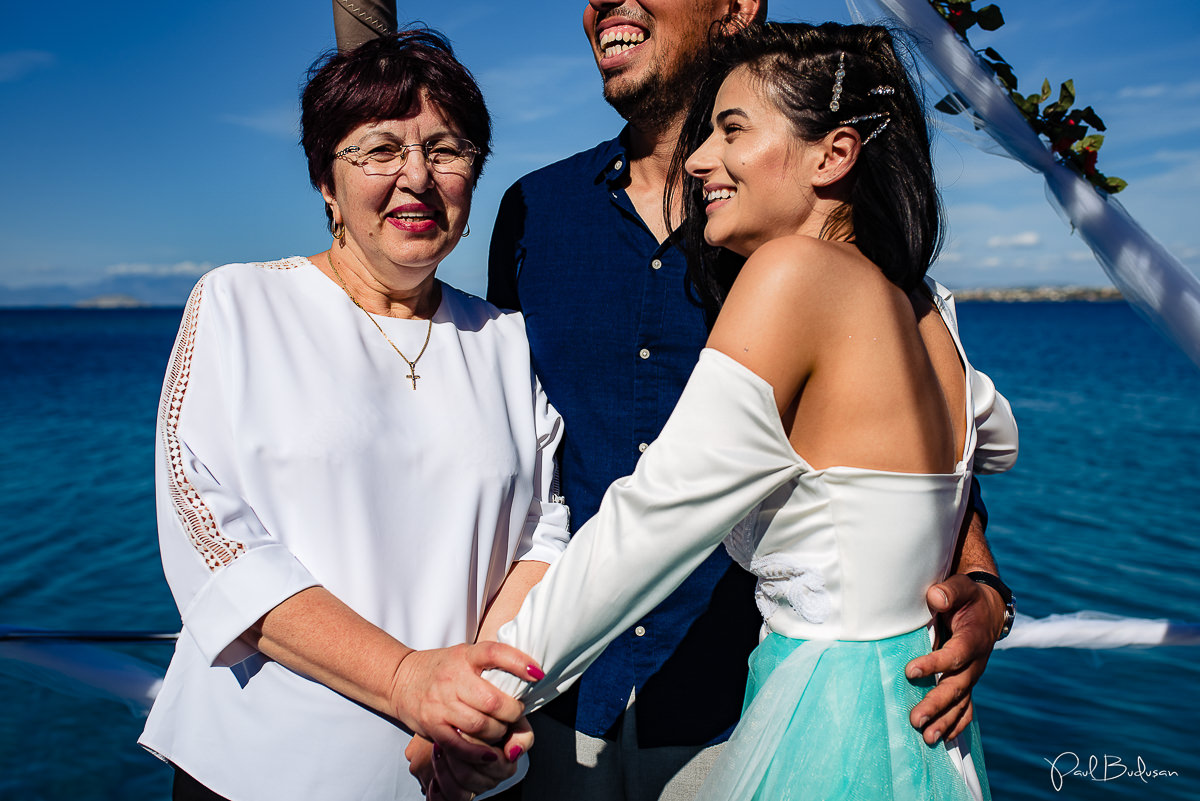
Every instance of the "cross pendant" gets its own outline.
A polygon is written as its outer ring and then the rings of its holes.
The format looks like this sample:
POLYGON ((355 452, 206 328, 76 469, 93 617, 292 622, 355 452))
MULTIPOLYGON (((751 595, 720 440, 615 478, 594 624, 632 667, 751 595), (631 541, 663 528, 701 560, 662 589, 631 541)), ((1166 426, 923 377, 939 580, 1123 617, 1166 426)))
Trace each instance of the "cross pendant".
POLYGON ((416 381, 422 377, 416 374, 414 368, 411 374, 404 376, 412 381, 412 387, 415 391, 417 387, 416 381))

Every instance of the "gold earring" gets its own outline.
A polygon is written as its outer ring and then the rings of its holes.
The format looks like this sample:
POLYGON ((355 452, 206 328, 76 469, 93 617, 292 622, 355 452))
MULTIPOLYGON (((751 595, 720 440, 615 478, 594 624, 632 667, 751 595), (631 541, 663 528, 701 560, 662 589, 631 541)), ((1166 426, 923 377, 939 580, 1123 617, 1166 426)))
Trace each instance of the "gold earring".
POLYGON ((470 226, 468 221, 465 228, 463 233, 461 234, 464 239, 470 235, 470 226))
POLYGON ((344 223, 339 222, 332 225, 331 231, 333 238, 339 242, 339 244, 344 246, 344 240, 346 231, 344 223))

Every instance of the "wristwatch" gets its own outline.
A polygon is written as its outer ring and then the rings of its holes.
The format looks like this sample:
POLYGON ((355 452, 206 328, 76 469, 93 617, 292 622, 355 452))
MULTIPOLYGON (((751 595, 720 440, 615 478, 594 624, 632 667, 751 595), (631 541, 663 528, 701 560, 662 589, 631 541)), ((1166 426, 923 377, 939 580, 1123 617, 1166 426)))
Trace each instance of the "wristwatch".
POLYGON ((1005 616, 1002 628, 996 641, 1001 640, 1008 636, 1011 630, 1015 617, 1016 606, 1013 594, 1009 587, 996 575, 983 571, 974 571, 966 574, 968 578, 978 583, 991 587, 999 593, 1005 606, 1005 616))

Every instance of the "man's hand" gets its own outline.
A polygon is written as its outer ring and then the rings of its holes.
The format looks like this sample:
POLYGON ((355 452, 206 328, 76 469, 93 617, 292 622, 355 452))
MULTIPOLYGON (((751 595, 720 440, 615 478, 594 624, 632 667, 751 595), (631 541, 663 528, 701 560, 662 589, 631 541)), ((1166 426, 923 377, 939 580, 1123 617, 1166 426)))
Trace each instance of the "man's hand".
POLYGON ((923 734, 924 741, 931 746, 944 737, 948 739, 958 736, 972 720, 973 712, 971 690, 983 673, 1004 621, 1005 613, 1003 601, 995 590, 975 582, 960 573, 929 589, 926 602, 938 618, 938 640, 932 653, 908 662, 905 675, 911 679, 941 674, 938 683, 910 713, 910 723, 923 734), (943 640, 942 632, 947 630, 950 635, 943 640))

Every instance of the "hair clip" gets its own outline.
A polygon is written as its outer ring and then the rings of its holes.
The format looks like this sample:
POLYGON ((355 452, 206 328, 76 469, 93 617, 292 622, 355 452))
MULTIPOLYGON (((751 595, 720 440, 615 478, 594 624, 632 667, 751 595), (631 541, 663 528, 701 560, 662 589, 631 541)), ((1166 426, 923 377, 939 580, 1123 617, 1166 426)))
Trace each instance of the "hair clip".
POLYGON ((895 93, 895 89, 891 86, 883 85, 869 90, 868 95, 891 95, 895 93))
POLYGON ((882 119, 882 121, 862 142, 863 147, 867 144, 882 132, 890 124, 890 114, 887 112, 875 112, 856 116, 841 122, 840 125, 851 125, 870 120, 882 119))
POLYGON ((840 97, 842 93, 843 85, 843 80, 845 76, 844 61, 844 51, 839 54, 839 62, 838 67, 835 73, 835 80, 833 88, 832 100, 829 105, 830 111, 837 112, 840 108, 840 97))

